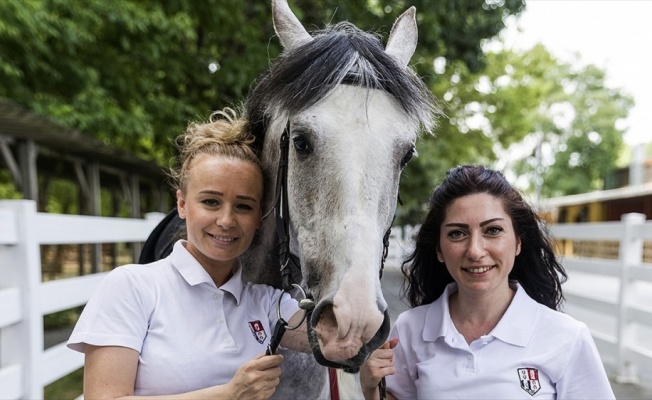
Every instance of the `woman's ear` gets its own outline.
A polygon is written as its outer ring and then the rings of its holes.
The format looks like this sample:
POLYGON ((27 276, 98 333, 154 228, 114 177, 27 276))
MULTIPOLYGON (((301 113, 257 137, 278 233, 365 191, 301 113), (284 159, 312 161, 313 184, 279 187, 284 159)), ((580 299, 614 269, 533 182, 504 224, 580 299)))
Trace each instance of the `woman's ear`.
POLYGON ((521 250, 521 237, 519 236, 517 236, 516 245, 516 250, 515 255, 518 256, 520 254, 521 250))
POLYGON ((442 263, 444 263, 444 259, 439 246, 437 246, 436 249, 437 259, 442 263))
POLYGON ((176 192, 177 204, 177 209, 179 216, 182 220, 186 218, 186 210, 185 208, 186 204, 185 199, 181 190, 177 190, 176 192))

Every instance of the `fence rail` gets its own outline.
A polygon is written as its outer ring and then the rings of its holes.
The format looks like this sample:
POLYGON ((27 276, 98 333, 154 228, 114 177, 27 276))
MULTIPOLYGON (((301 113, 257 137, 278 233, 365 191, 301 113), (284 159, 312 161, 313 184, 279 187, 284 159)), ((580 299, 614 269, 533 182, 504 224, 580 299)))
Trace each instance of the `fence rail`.
MULTIPOLYGON (((145 219, 133 219, 46 214, 37 212, 33 200, 2 200, 0 204, 0 399, 43 399, 43 387, 83 366, 83 356, 66 348, 64 342, 44 350, 43 315, 84 305, 106 273, 100 273, 46 282, 42 282, 40 244, 71 244, 143 242, 163 216, 159 213, 148 214, 145 219)), ((642 214, 627 214, 620 222, 553 225, 551 230, 563 250, 562 260, 571 279, 564 285, 567 311, 589 325, 605 365, 622 382, 652 382, 652 306, 652 265, 642 262, 643 241, 652 242, 652 221, 645 221, 642 214), (573 252, 573 241, 618 241, 620 245, 618 260, 577 257, 573 252)), ((388 265, 397 265, 409 252, 412 235, 417 231, 414 227, 395 227, 391 235, 388 265)))
MULTIPOLYGON (((588 325, 608 371, 618 382, 642 383, 646 386, 652 386, 652 310, 652 264, 643 262, 643 247, 652 245, 652 220, 646 221, 644 214, 625 214, 620 221, 599 223, 559 224, 551 226, 551 233, 559 245, 561 260, 569 276, 568 282, 563 286, 566 299, 565 311, 588 325), (619 243, 617 259, 605 259, 577 256, 573 244, 582 242, 581 255, 586 247, 586 241, 598 246, 606 241, 619 243)), ((389 262, 400 263, 412 248, 411 240, 416 230, 413 226, 406 230, 398 228, 392 230, 389 262)))
POLYGON ((84 305, 106 273, 101 273, 46 282, 42 282, 40 244, 89 244, 143 242, 163 216, 160 212, 148 214, 145 219, 135 219, 51 214, 37 212, 35 202, 28 200, 1 200, 0 205, 0 399, 43 399, 43 387, 83 366, 83 356, 66 348, 64 342, 44 350, 43 316, 52 313, 84 305))

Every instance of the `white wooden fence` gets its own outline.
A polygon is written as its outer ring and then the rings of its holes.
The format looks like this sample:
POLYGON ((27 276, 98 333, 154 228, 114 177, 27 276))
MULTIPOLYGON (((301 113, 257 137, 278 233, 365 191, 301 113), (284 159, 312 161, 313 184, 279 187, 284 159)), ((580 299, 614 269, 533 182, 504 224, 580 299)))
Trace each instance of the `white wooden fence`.
POLYGON ((611 368, 617 380, 623 382, 642 383, 649 387, 652 382, 652 302, 652 264, 643 262, 643 243, 652 241, 652 219, 646 222, 644 214, 625 214, 619 222, 569 224, 552 226, 552 233, 559 240, 619 241, 619 258, 615 260, 605 260, 582 257, 565 256, 562 260, 569 274, 569 281, 564 287, 567 300, 567 312, 588 324, 599 350, 604 363, 611 368))
MULTIPOLYGON (((551 232, 558 243, 565 244, 567 250, 561 259, 569 277, 563 288, 566 299, 564 311, 587 324, 591 331, 604 363, 610 375, 620 382, 639 383, 647 387, 652 387, 652 264, 643 262, 643 242, 652 242, 652 219, 646 222, 644 214, 625 214, 620 221, 599 223, 557 224, 551 226, 551 232), (568 244, 572 241, 620 242, 618 259, 611 260, 574 256, 568 244)), ((393 228, 388 263, 399 264, 412 248, 411 239, 416 231, 415 227, 407 227, 408 231, 403 231, 399 228, 393 228)))
POLYGON ((43 316, 85 304, 106 273, 99 273, 80 277, 42 282, 41 269, 40 244, 126 243, 144 241, 155 226, 164 216, 160 213, 147 214, 146 219, 133 219, 51 214, 37 212, 35 202, 30 200, 1 200, 0 205, 0 399, 43 399, 43 387, 83 366, 83 356, 66 348, 64 342, 44 351, 43 316))
MULTIPOLYGON (((163 215, 159 213, 148 214, 146 220, 49 214, 36 212, 35 202, 27 200, 1 200, 0 205, 0 399, 43 399, 43 387, 83 366, 83 356, 66 348, 64 343, 43 350, 43 315, 83 305, 88 299, 106 273, 42 282, 39 245, 46 244, 118 243, 144 241, 163 215)), ((652 221, 645 222, 641 214, 628 214, 620 222, 562 225, 553 226, 552 231, 558 240, 620 241, 620 260, 589 259, 565 256, 563 262, 570 275, 569 282, 564 285, 568 312, 587 323, 591 329, 603 359, 613 375, 622 381, 648 383, 652 381, 652 265, 641 262, 643 241, 652 241, 652 221)), ((388 265, 397 265, 409 250, 410 238, 416 230, 412 227, 393 229, 388 265)))

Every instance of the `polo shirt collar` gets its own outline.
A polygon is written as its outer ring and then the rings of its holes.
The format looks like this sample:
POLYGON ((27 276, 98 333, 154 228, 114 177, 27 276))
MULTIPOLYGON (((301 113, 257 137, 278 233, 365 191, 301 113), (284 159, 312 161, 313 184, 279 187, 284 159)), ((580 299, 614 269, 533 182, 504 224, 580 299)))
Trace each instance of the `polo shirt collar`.
POLYGON ((491 332, 493 336, 505 342, 518 346, 525 347, 534 333, 535 324, 540 310, 539 304, 528 295, 518 282, 510 282, 515 286, 516 292, 514 297, 510 305, 496 327, 491 332))
MULTIPOLYGON (((178 271, 181 276, 190 286, 194 286, 205 283, 215 288, 217 288, 212 278, 199 262, 189 253, 185 246, 188 241, 181 239, 176 242, 170 255, 169 259, 173 267, 178 271)), ((231 293, 234 297, 237 304, 240 304, 241 296, 243 290, 242 273, 242 268, 239 260, 236 260, 236 264, 231 278, 218 289, 231 293)))
POLYGON ((234 297, 238 306, 241 300, 241 296, 243 291, 242 270, 242 266, 238 258, 234 268, 235 270, 232 277, 219 288, 222 290, 231 293, 234 297))
POLYGON ((430 305, 426 314, 423 335, 424 341, 435 341, 440 337, 446 337, 449 332, 454 332, 449 312, 449 299, 450 295, 457 291, 457 284, 454 281, 446 286, 442 295, 430 305))
MULTIPOLYGON (((516 293, 508 308, 496 327, 492 330, 491 335, 504 342, 519 346, 525 347, 533 334, 539 308, 538 303, 528 296, 524 289, 518 283, 514 282, 516 293)), ((423 340, 433 342, 439 338, 448 336, 455 332, 449 310, 449 296, 457 291, 457 284, 454 282, 447 285, 442 295, 430 305, 426 314, 423 335, 423 340)))

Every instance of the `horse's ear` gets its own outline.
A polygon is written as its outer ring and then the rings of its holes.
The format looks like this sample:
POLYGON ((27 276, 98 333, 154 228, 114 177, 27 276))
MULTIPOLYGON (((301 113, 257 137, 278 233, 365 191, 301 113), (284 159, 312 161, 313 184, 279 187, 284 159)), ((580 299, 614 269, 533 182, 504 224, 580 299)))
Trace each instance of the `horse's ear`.
POLYGON ((273 0, 272 2, 273 20, 274 28, 284 49, 289 51, 313 39, 311 36, 306 30, 291 10, 288 4, 287 0, 273 0))
POLYGON ((397 18, 391 30, 389 38, 386 47, 386 52, 394 57, 398 61, 400 65, 407 66, 416 48, 418 35, 416 20, 416 8, 412 6, 397 18))

